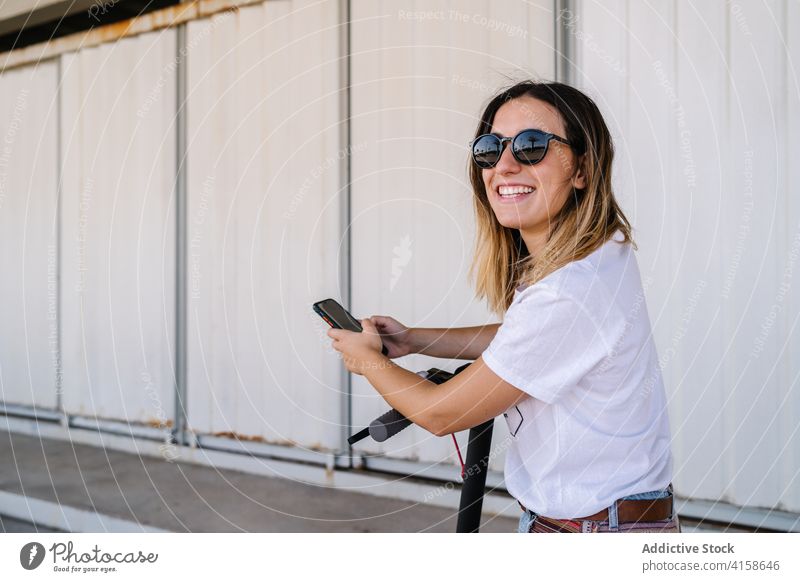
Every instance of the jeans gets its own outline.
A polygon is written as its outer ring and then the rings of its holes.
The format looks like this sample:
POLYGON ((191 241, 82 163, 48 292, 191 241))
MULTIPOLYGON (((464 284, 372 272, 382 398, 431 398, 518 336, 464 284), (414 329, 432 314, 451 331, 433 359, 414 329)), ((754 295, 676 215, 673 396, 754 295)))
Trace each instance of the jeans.
MULTIPOLYGON (((619 525, 618 520, 616 503, 612 503, 608 508, 609 517, 607 522, 595 522, 583 521, 583 531, 599 531, 599 529, 610 531, 618 531, 619 525)), ((672 492, 671 484, 665 488, 626 496, 620 499, 632 500, 641 499, 656 499, 669 496, 672 492)), ((525 510, 520 517, 518 525, 518 533, 528 533, 536 518, 537 514, 529 510, 525 510)), ((672 519, 677 521, 677 516, 673 515, 672 519)), ((680 526, 676 524, 679 532, 680 526)))

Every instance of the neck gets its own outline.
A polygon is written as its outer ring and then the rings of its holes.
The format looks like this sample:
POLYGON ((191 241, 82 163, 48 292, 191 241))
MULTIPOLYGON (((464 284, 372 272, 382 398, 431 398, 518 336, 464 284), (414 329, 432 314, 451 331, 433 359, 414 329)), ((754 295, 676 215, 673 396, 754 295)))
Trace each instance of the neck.
POLYGON ((535 258, 540 252, 546 244, 548 235, 547 229, 546 225, 544 229, 537 229, 520 231, 520 235, 523 240, 530 255, 535 258))

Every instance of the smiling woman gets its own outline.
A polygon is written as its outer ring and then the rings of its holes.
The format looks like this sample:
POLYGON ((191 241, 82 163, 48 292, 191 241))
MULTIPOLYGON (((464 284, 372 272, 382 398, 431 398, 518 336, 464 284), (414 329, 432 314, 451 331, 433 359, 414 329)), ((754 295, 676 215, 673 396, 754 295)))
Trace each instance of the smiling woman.
POLYGON ((364 375, 389 404, 420 426, 439 436, 470 428, 504 413, 511 433, 505 468, 506 486, 522 505, 520 532, 578 532, 681 531, 672 498, 672 460, 665 392, 651 331, 629 223, 616 202, 611 185, 613 146, 607 126, 592 99, 566 84, 525 81, 502 91, 487 104, 471 144, 470 177, 474 196, 477 225, 476 249, 471 270, 478 296, 505 319, 502 324, 452 329, 410 329, 387 315, 362 320, 363 334, 334 329, 328 332, 350 371, 364 375), (476 361, 452 379, 438 386, 396 365, 390 360, 411 353, 476 361), (382 343, 389 349, 386 357, 380 353, 382 343))
POLYGON ((578 90, 564 84, 524 82, 511 87, 490 101, 481 117, 473 144, 473 159, 469 171, 474 197, 478 233, 473 271, 478 295, 486 298, 494 312, 502 313, 510 306, 515 287, 524 280, 531 284, 570 262, 586 257, 619 230, 623 233, 625 242, 633 244, 630 224, 615 200, 611 183, 611 172, 614 150, 608 129, 594 102, 578 90), (482 134, 512 136, 527 128, 552 133, 553 138, 518 144, 519 136, 514 139, 509 152, 503 151, 488 168, 478 161, 475 150, 482 134), (500 196, 502 188, 515 185, 531 187, 534 192, 521 198, 509 199, 500 196), (527 149, 540 155, 527 154, 522 160, 513 152, 527 149))

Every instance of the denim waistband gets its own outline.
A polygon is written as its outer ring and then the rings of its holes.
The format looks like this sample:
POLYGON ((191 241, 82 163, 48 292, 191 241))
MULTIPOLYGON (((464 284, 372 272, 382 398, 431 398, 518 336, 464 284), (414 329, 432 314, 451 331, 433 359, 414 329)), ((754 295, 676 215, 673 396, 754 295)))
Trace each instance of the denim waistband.
MULTIPOLYGON (((673 487, 671 482, 666 488, 649 491, 625 496, 619 499, 622 500, 657 499, 669 496, 673 494, 673 487)), ((608 507, 609 520, 609 528, 613 531, 618 530, 618 521, 616 501, 608 507)), ((525 510, 522 516, 530 522, 536 515, 532 510, 525 510)))
POLYGON ((672 492, 672 488, 671 484, 665 488, 636 494, 634 494, 622 497, 621 499, 628 499, 632 500, 641 499, 656 499, 669 496, 672 492))

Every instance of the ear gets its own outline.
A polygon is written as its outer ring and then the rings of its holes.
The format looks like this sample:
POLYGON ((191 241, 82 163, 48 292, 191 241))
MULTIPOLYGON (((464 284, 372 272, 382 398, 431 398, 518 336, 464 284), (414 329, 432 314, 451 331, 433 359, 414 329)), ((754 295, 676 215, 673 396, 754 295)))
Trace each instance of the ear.
POLYGON ((582 190, 586 188, 587 184, 587 178, 585 168, 586 154, 581 154, 576 161, 577 166, 571 181, 574 188, 578 190, 582 190))

